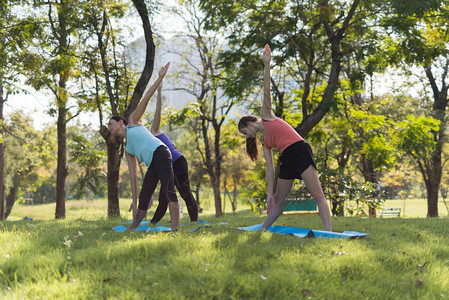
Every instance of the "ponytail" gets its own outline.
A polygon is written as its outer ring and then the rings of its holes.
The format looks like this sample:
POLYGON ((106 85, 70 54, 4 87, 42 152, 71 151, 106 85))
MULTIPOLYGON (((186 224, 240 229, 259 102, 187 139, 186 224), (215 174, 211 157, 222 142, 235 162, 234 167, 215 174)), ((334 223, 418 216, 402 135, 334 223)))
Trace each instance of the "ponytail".
POLYGON ((250 160, 256 161, 258 158, 258 151, 257 142, 257 138, 253 137, 247 137, 246 140, 246 151, 249 156, 252 159, 250 160))
MULTIPOLYGON (((246 140, 246 151, 250 158, 254 161, 258 160, 258 155, 257 138, 255 137, 247 137, 246 140)), ((253 122, 253 123, 258 121, 258 118, 254 116, 250 115, 242 116, 238 124, 238 130, 240 131, 244 128, 246 128, 249 122, 253 122)))

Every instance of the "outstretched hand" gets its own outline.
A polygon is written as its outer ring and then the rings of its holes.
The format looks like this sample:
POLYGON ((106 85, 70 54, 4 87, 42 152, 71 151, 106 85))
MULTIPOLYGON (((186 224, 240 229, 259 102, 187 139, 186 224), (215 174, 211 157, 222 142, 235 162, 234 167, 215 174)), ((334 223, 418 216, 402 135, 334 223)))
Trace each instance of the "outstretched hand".
POLYGON ((262 57, 265 64, 270 63, 271 59, 271 50, 268 44, 265 45, 265 51, 264 49, 263 55, 262 57))
POLYGON ((160 69, 159 74, 160 77, 164 77, 167 72, 168 69, 170 65, 170 62, 167 63, 167 64, 160 69))

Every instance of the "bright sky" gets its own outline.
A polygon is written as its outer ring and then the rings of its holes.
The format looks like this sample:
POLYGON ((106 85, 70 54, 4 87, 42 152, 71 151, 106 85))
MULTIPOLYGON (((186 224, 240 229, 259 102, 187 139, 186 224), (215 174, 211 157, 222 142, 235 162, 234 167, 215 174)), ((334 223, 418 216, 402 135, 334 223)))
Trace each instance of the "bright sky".
MULTIPOLYGON (((18 110, 23 111, 25 115, 32 115, 35 129, 41 129, 47 125, 56 124, 57 116, 53 117, 46 113, 51 107, 55 108, 55 105, 51 106, 53 103, 52 97, 40 92, 30 89, 30 94, 19 94, 10 96, 4 107, 4 113, 7 119, 7 115, 18 110)), ((95 126, 94 128, 100 127, 97 114, 88 113, 84 113, 74 120, 79 120, 81 124, 95 126)), ((74 109, 72 113, 76 113, 74 109)))

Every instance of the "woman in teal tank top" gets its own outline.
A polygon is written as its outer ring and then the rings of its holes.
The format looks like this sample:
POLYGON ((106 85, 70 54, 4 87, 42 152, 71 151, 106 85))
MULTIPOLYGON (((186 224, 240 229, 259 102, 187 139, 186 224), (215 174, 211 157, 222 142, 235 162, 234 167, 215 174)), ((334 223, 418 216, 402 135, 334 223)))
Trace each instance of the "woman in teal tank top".
POLYGON ((140 120, 147 106, 150 99, 162 81, 169 67, 169 63, 159 70, 159 76, 144 96, 136 108, 129 116, 128 121, 119 116, 112 116, 108 123, 108 130, 112 135, 121 137, 126 139, 125 154, 128 164, 131 185, 132 197, 132 203, 130 209, 133 214, 133 221, 127 230, 134 230, 139 225, 146 215, 154 191, 159 181, 161 182, 160 201, 164 201, 168 203, 170 213, 171 225, 171 230, 177 230, 179 225, 179 206, 174 186, 174 177, 170 151, 161 141, 153 136, 142 124, 140 120), (142 187, 139 196, 139 203, 137 207, 137 159, 144 162, 148 169, 143 181, 142 187))

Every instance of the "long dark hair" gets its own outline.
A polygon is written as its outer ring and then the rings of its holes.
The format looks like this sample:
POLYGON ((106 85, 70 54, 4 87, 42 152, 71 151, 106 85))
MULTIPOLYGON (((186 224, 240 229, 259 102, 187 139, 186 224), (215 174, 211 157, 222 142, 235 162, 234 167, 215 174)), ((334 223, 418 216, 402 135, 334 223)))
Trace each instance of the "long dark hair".
POLYGON ((128 125, 128 123, 126 119, 118 115, 115 115, 109 118, 112 119, 118 122, 121 120, 122 120, 125 125, 128 125))
MULTIPOLYGON (((255 137, 247 137, 246 140, 246 151, 249 157, 255 162, 258 158, 258 151, 257 138, 255 137)), ((242 116, 238 124, 238 130, 240 131, 244 128, 246 128, 249 122, 257 122, 258 118, 254 116, 250 115, 242 116)))

